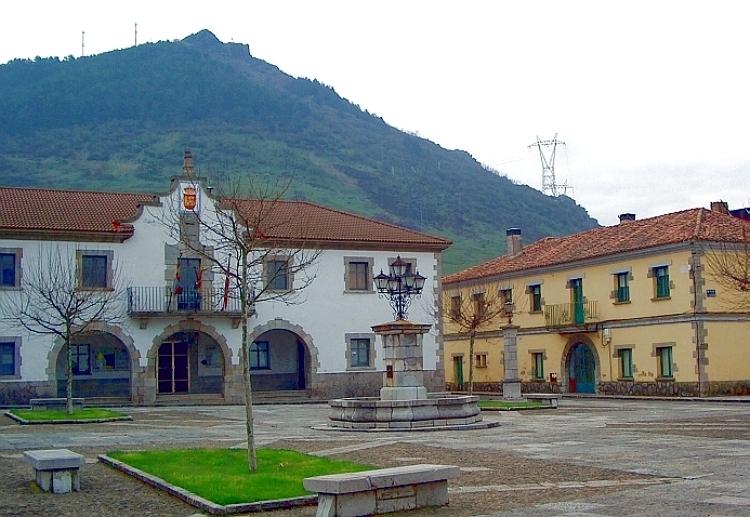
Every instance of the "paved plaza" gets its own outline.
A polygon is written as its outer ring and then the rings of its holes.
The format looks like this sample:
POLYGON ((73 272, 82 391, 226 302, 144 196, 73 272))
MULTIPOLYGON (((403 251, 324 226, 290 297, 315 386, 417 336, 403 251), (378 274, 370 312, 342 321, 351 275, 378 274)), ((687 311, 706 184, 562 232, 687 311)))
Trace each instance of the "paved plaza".
MULTIPOLYGON (((260 446, 272 444, 338 458, 347 458, 383 467, 416 463, 446 463, 461 466, 461 476, 450 484, 451 507, 420 512, 416 515, 575 515, 750 516, 750 404, 703 402, 594 399, 564 399, 559 409, 485 414, 485 418, 501 422, 498 428, 459 432, 379 433, 375 434, 316 431, 309 426, 326 423, 327 405, 271 405, 255 407, 257 441, 260 446)), ((212 407, 126 408, 135 421, 92 425, 22 426, 0 416, 0 484, 4 493, 0 501, 1 515, 163 515, 186 516, 200 513, 180 501, 145 486, 96 462, 96 454, 113 450, 165 447, 242 447, 244 431, 243 408, 236 406, 212 407), (42 494, 31 482, 30 467, 22 463, 21 454, 26 449, 67 448, 84 454, 88 462, 82 469, 81 492, 63 495, 42 494)), ((268 514, 275 516, 314 515, 315 507, 268 514)))

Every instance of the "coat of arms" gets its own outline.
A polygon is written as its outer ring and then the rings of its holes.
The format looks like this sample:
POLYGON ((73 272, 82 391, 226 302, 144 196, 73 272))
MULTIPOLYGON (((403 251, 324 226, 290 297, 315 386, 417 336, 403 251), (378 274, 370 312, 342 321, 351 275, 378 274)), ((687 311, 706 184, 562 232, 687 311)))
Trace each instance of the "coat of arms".
POLYGON ((188 187, 183 188, 183 208, 186 210, 195 210, 197 206, 197 192, 195 187, 191 186, 186 186, 188 187))

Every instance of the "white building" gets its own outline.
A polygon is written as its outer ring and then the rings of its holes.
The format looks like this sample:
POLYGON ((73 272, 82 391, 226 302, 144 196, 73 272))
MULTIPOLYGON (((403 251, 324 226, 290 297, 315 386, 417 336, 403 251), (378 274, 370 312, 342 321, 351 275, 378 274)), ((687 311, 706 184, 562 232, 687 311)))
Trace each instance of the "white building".
MULTIPOLYGON (((117 324, 94 324, 92 331, 76 338, 73 348, 74 395, 90 398, 108 397, 137 404, 177 401, 241 403, 242 397, 238 300, 230 293, 226 297, 223 273, 184 244, 186 232, 202 245, 211 247, 199 225, 191 225, 191 216, 210 213, 216 202, 202 180, 184 175, 173 179, 169 194, 157 195, 9 188, 0 188, 0 299, 19 295, 24 271, 37 266, 52 249, 74 257, 81 289, 111 289, 119 299, 121 317, 117 324), (195 194, 195 209, 184 211, 185 196, 195 194)), ((258 303, 250 320, 250 358, 254 391, 305 390, 311 395, 323 397, 375 394, 383 381, 382 343, 375 339, 370 326, 394 319, 388 303, 375 292, 371 278, 398 256, 408 260, 427 279, 421 299, 413 301, 409 314, 412 321, 434 323, 433 329, 424 339, 425 382, 430 389, 443 390, 442 343, 435 312, 441 269, 441 253, 450 243, 445 240, 306 202, 282 201, 273 209, 296 223, 269 228, 265 236, 284 248, 284 242, 320 253, 305 275, 315 277, 290 305, 279 300, 258 303)), ((0 321, 0 404, 17 403, 39 396, 63 396, 65 391, 65 355, 61 339, 28 332, 16 324, 0 321)), ((297 286, 303 279, 284 274, 272 280, 279 291, 297 286)), ((282 268, 284 257, 270 257, 265 263, 266 268, 282 268)))

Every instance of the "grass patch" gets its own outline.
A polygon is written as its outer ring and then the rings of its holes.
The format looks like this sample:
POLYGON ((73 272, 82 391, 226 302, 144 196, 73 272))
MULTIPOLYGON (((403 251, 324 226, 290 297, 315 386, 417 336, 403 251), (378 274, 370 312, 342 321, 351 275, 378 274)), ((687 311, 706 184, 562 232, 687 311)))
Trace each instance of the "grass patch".
POLYGON ((296 497, 310 494, 303 489, 302 479, 314 476, 368 470, 375 467, 351 462, 313 456, 286 449, 256 449, 258 468, 254 474, 247 471, 247 449, 171 449, 126 452, 118 450, 107 455, 216 503, 224 505, 296 497))
POLYGON ((539 402, 531 401, 513 401, 491 400, 481 400, 477 403, 480 409, 508 410, 527 409, 538 409, 546 407, 545 405, 539 402))
POLYGON ((9 412, 28 421, 40 421, 51 422, 59 420, 83 420, 108 419, 126 417, 127 415, 122 412, 99 408, 83 408, 81 409, 74 409, 73 413, 69 414, 63 409, 48 410, 14 409, 10 410, 9 412))

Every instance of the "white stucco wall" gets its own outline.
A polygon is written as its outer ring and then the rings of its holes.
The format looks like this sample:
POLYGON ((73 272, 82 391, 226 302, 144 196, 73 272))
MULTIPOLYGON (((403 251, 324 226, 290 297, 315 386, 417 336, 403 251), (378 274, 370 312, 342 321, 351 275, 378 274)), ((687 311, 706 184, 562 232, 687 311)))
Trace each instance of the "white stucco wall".
MULTIPOLYGON (((436 256, 433 252, 418 252, 395 250, 324 250, 309 272, 316 276, 311 285, 297 296, 294 304, 271 301, 260 303, 250 321, 251 330, 279 318, 301 328, 312 337, 319 364, 318 373, 345 372, 347 367, 345 334, 350 333, 370 333, 373 325, 393 320, 393 314, 387 301, 374 292, 345 292, 345 257, 361 257, 373 260, 373 273, 388 269, 388 260, 398 256, 416 260, 418 271, 427 278, 421 299, 413 299, 408 318, 416 322, 433 324, 433 329, 424 339, 424 369, 435 369, 438 358, 437 334, 434 313, 435 291, 438 279, 436 256)), ((161 206, 147 206, 133 223, 135 229, 134 236, 122 243, 76 242, 45 242, 26 240, 0 239, 0 248, 23 248, 21 269, 32 267, 48 249, 58 246, 74 257, 76 250, 113 250, 116 270, 116 288, 122 304, 122 322, 119 326, 125 335, 131 338, 140 354, 140 366, 147 366, 147 353, 164 329, 189 317, 184 315, 150 318, 144 329, 140 321, 129 317, 126 312, 126 287, 131 286, 164 287, 170 281, 166 278, 165 245, 177 243, 164 221, 173 215, 173 203, 164 198, 161 206)), ((35 335, 0 320, 0 336, 21 336, 21 381, 47 381, 48 354, 54 343, 53 337, 35 335)), ((240 328, 232 328, 231 318, 219 316, 198 318, 225 337, 230 348, 232 365, 239 362, 240 328)), ((379 339, 375 346, 375 368, 383 369, 382 344, 379 339)), ((211 199, 200 191, 201 210, 210 208, 211 199)), ((213 283, 215 288, 223 288, 223 276, 216 271, 213 283)), ((0 297, 18 295, 15 291, 0 290, 0 297)))

